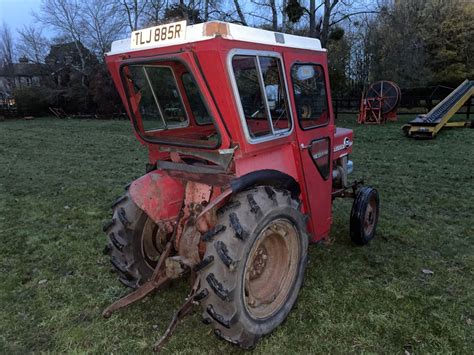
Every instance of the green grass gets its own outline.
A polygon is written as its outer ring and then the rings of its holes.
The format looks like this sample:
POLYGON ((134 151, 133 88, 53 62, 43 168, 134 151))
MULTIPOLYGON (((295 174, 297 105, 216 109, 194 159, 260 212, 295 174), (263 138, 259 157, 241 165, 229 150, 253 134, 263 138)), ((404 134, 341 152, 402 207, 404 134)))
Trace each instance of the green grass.
MULTIPOLYGON (((401 122, 378 126, 355 126, 353 117, 346 117, 337 124, 355 128, 354 178, 363 178, 378 189, 381 197, 381 214, 376 239, 367 247, 354 247, 349 240, 348 221, 351 205, 349 200, 335 201, 332 235, 336 240, 331 246, 312 245, 305 283, 296 306, 284 324, 262 340, 255 351, 259 353, 342 353, 353 352, 376 353, 472 353, 474 334, 474 231, 473 226, 474 186, 474 130, 464 129, 443 130, 434 141, 418 141, 403 137, 400 130, 401 122), (432 269, 433 275, 424 274, 421 269, 432 269)), ((133 137, 130 124, 124 121, 101 121, 37 119, 30 121, 17 120, 0 122, 0 353, 23 353, 32 351, 114 353, 147 352, 165 329, 171 316, 187 294, 188 282, 178 281, 173 287, 105 320, 99 315, 106 306, 128 291, 117 282, 110 270, 109 261, 100 253, 106 241, 101 226, 110 216, 109 204, 122 192, 123 185, 143 174, 147 152, 133 137)), ((237 348, 215 338, 210 329, 201 324, 198 311, 180 324, 165 351, 182 353, 239 352, 237 348)))

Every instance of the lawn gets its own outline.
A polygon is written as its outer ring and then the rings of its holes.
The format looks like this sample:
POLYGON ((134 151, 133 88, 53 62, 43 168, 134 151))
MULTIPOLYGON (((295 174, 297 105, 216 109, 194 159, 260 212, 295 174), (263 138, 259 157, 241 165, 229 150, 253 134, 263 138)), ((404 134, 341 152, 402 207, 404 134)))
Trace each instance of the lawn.
MULTIPOLYGON (((332 245, 314 245, 310 247, 310 262, 297 305, 283 325, 261 341, 255 351, 259 353, 342 353, 353 352, 376 353, 471 353, 474 346, 474 153, 474 130, 466 129, 443 130, 435 140, 419 141, 406 138, 401 134, 401 122, 378 126, 354 126, 355 117, 344 117, 337 124, 355 128, 354 178, 362 178, 380 191, 381 213, 376 239, 367 247, 354 247, 349 240, 348 221, 351 205, 349 200, 335 201, 332 245)), ((101 226, 110 216, 110 203, 123 192, 123 185, 145 173, 146 151, 135 139, 127 121, 60 120, 45 118, 32 120, 5 120, 0 125, 0 353, 55 352, 128 353, 147 352, 164 331, 173 313, 185 297, 188 285, 184 280, 175 283, 171 289, 155 295, 105 320, 99 315, 106 306, 129 291, 117 282, 102 251, 106 241, 101 226)), ((180 324, 164 351, 176 353, 236 353, 239 349, 214 337, 211 330, 200 322, 200 312, 196 312, 180 324)))

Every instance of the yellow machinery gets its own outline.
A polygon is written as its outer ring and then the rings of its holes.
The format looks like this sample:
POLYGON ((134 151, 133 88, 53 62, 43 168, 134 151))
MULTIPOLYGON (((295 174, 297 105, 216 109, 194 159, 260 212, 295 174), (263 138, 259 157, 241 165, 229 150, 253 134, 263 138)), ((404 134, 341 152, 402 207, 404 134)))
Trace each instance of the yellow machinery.
POLYGON ((449 95, 431 110, 428 114, 419 116, 401 128, 408 137, 421 138, 434 138, 439 131, 444 127, 473 127, 472 122, 448 122, 454 115, 474 94, 474 81, 466 80, 449 95))

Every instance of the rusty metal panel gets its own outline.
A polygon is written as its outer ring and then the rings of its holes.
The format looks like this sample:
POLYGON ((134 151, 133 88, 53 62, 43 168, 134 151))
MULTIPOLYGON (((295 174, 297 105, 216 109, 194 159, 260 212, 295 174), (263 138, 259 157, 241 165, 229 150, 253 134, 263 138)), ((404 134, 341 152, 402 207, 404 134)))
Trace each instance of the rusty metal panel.
POLYGON ((152 219, 157 223, 161 221, 165 221, 176 218, 180 210, 184 197, 184 186, 182 182, 158 170, 155 170, 141 177, 133 182, 130 187, 130 195, 137 206, 141 209, 152 219))

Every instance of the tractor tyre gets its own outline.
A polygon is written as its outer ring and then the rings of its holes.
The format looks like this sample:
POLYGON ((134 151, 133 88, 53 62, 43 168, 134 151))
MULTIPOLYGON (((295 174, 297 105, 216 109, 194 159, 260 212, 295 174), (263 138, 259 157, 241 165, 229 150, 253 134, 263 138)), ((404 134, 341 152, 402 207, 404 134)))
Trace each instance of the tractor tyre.
POLYGON ((379 196, 377 190, 369 186, 363 186, 357 193, 353 203, 350 218, 350 237, 353 242, 358 245, 366 245, 374 238, 379 214, 379 196))
POLYGON ((104 254, 110 255, 110 260, 114 270, 118 275, 119 281, 125 285, 134 289, 146 282, 152 275, 154 268, 166 242, 159 232, 158 227, 133 201, 127 191, 124 195, 119 198, 112 204, 113 214, 112 220, 105 224, 103 229, 108 237, 108 243, 104 250, 104 254))
POLYGON ((206 243, 206 251, 203 259, 195 268, 200 278, 200 289, 193 300, 200 302, 203 308, 203 323, 213 325, 215 335, 245 349, 252 349, 261 337, 268 334, 283 322, 294 305, 303 280, 307 259, 308 237, 305 218, 299 209, 299 203, 285 190, 278 190, 266 185, 239 193, 217 212, 217 224, 201 237, 206 243))

